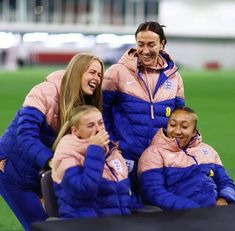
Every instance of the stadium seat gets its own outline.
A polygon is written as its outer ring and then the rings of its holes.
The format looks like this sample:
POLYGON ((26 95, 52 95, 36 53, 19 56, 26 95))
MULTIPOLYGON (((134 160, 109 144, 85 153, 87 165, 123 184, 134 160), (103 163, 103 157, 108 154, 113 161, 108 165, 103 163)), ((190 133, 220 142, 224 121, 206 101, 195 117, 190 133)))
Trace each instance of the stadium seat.
POLYGON ((44 202, 45 209, 47 213, 49 218, 54 217, 58 217, 58 208, 55 195, 53 189, 53 181, 51 175, 51 170, 49 170, 42 174, 41 183, 42 195, 44 202))

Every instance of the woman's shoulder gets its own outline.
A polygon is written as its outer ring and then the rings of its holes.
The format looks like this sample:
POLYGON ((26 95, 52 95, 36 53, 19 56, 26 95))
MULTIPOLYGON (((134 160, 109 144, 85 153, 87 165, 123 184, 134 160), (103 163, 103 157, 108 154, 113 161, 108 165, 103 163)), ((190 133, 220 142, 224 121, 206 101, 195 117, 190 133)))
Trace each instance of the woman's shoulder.
POLYGON ((56 71, 48 75, 45 80, 41 83, 35 86, 32 90, 39 91, 40 91, 44 94, 53 96, 58 94, 57 93, 60 91, 61 82, 64 75, 64 71, 62 70, 58 71, 56 71))
POLYGON ((202 142, 198 145, 198 148, 205 154, 211 154, 218 155, 217 151, 210 145, 206 143, 202 142))
POLYGON ((54 72, 49 75, 44 81, 34 86, 27 95, 24 101, 23 106, 25 107, 29 106, 37 108, 45 114, 52 105, 56 104, 57 106, 59 99, 59 94, 61 82, 63 75, 64 71, 57 71, 59 72, 54 72))

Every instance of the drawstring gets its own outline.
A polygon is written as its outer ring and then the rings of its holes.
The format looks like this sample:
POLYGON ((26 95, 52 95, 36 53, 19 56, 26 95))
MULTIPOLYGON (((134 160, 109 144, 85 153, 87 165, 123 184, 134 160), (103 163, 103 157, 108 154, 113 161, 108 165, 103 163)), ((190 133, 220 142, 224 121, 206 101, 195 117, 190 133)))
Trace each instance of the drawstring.
POLYGON ((193 158, 197 165, 198 163, 195 157, 195 156, 190 155, 187 151, 188 147, 194 142, 197 137, 198 137, 199 133, 198 132, 195 134, 196 135, 192 137, 188 143, 184 148, 180 148, 179 143, 177 137, 176 140, 177 144, 180 149, 187 155, 193 158))
POLYGON ((149 81, 148 78, 149 78, 148 75, 146 68, 143 69, 145 69, 145 73, 146 79, 145 77, 146 84, 149 90, 150 102, 150 111, 151 119, 152 119, 156 118, 154 116, 154 112, 153 97, 153 92, 151 88, 150 87, 149 81))

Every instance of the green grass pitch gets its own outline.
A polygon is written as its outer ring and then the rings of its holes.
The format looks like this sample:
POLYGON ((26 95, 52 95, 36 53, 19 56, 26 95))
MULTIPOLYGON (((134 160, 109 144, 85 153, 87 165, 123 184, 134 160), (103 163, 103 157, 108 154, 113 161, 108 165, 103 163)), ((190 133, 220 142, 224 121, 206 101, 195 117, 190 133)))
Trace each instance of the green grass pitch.
MULTIPOLYGON (((198 126, 202 134, 203 140, 215 148, 219 154, 225 167, 228 171, 231 177, 235 180, 235 138, 234 134, 235 130, 235 125, 234 121, 235 117, 235 70, 227 71, 218 70, 212 71, 190 71, 182 70, 180 72, 184 80, 186 104, 191 107, 197 112, 199 119, 198 126)), ((57 69, 56 67, 42 68, 23 69, 16 72, 8 72, 4 71, 0 72, 0 135, 5 130, 14 116, 17 110, 21 105, 27 92, 31 89, 31 87, 43 80, 47 74, 57 69)), ((19 231, 23 230, 18 222, 0 196, 0 230, 9 231, 19 231)))

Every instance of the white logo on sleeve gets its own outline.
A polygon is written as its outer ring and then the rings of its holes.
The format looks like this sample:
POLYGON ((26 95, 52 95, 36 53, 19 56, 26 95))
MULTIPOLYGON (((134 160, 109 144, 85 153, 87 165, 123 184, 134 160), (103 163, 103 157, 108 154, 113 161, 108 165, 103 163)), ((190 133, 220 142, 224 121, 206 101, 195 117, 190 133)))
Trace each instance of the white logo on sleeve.
POLYGON ((111 161, 112 164, 114 168, 117 172, 123 172, 123 169, 121 163, 119 159, 115 159, 111 161))
POLYGON ((126 81, 126 84, 129 85, 135 82, 136 81, 126 81))
POLYGON ((169 157, 173 158, 174 156, 175 158, 175 154, 171 154, 170 152, 169 157))

